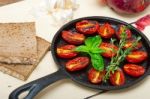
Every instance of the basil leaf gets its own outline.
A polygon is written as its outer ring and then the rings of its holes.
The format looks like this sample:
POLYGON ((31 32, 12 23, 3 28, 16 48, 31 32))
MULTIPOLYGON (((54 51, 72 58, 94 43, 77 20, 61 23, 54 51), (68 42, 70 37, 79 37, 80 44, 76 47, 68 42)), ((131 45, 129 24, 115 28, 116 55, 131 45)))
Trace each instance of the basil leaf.
POLYGON ((95 48, 90 49, 91 54, 92 53, 96 53, 99 54, 104 52, 106 51, 97 47, 95 48))
POLYGON ((102 40, 100 36, 98 35, 93 37, 88 37, 85 41, 85 45, 82 45, 75 48, 75 51, 80 52, 85 52, 91 56, 91 60, 93 67, 94 68, 99 71, 105 70, 104 69, 104 61, 101 55, 99 54, 104 52, 105 52, 105 51, 99 48, 100 43, 101 45, 102 40))
POLYGON ((89 48, 87 46, 83 45, 77 47, 76 46, 75 51, 80 52, 87 52, 88 53, 89 52, 89 48))
POLYGON ((85 45, 89 47, 89 48, 98 47, 102 41, 101 37, 98 35, 93 37, 88 37, 85 41, 85 45))
POLYGON ((91 63, 92 61, 93 68, 99 71, 103 71, 104 69, 104 61, 101 55, 99 54, 90 54, 91 58, 91 63))

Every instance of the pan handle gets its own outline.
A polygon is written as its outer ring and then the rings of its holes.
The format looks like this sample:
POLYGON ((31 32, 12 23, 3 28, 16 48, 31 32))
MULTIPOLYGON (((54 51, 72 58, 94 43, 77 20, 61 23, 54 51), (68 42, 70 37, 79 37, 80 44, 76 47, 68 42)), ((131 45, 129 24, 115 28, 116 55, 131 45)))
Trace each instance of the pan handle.
POLYGON ((68 76, 61 70, 59 70, 55 72, 54 73, 38 79, 24 85, 16 89, 9 95, 9 99, 19 99, 19 95, 22 93, 27 91, 28 92, 27 96, 24 96, 26 97, 22 99, 34 99, 32 98, 43 89, 49 85, 61 79, 67 78, 68 76))

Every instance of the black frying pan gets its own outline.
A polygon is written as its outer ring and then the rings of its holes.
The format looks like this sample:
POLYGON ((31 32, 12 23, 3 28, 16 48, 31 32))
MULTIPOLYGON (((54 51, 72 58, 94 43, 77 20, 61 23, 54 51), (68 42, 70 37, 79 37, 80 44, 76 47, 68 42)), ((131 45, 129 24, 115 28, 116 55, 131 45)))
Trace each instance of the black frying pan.
MULTIPOLYGON (((136 84, 137 83, 142 80, 149 74, 150 74, 150 53, 148 53, 148 57, 147 60, 140 64, 146 68, 146 71, 144 75, 138 78, 134 78, 127 75, 125 75, 126 77, 126 81, 124 85, 120 86, 112 86, 109 82, 96 85, 92 84, 88 81, 87 74, 87 72, 89 68, 87 68, 84 70, 77 72, 72 73, 65 70, 65 63, 67 60, 57 57, 56 50, 57 46, 62 44, 67 43, 62 39, 61 35, 61 32, 64 30, 71 30, 75 31, 74 27, 75 27, 76 22, 83 20, 95 20, 102 24, 105 22, 109 22, 113 27, 117 29, 117 25, 123 24, 125 25, 129 25, 128 23, 121 21, 117 19, 106 17, 94 16, 92 17, 86 17, 77 19, 70 22, 65 25, 61 28, 59 30, 55 35, 52 42, 51 49, 52 55, 54 59, 54 60, 59 67, 59 70, 54 73, 41 78, 24 85, 20 87, 15 90, 10 94, 9 99, 18 99, 18 96, 22 93, 26 91, 29 91, 28 95, 24 98, 27 99, 31 99, 39 92, 44 88, 53 83, 59 80, 63 79, 68 78, 84 86, 89 87, 94 89, 103 90, 116 90, 126 88, 136 84)), ((132 27, 131 32, 132 30, 133 35, 138 35, 142 37, 142 43, 143 45, 142 50, 144 50, 148 52, 149 49, 150 51, 150 43, 146 36, 138 30, 136 28, 132 27)), ((108 61, 106 58, 105 60, 106 64, 108 61)), ((122 66, 124 64, 123 62, 122 66)))

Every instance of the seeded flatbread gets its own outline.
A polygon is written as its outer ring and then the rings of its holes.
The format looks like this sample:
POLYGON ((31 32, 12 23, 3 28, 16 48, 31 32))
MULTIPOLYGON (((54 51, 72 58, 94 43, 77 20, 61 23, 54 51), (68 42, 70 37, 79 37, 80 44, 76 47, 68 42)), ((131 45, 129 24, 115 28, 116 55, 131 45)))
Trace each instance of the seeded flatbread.
POLYGON ((45 40, 41 38, 37 37, 38 49, 38 59, 37 63, 36 63, 33 65, 14 65, 4 64, 0 64, 0 71, 2 71, 2 72, 10 75, 21 80, 26 80, 32 72, 36 67, 40 61, 48 51, 50 48, 50 43, 45 40))
POLYGON ((13 64, 11 63, 18 64, 32 64, 36 63, 37 55, 37 43, 36 38, 35 23, 33 22, 28 22, 24 23, 0 23, 0 63, 4 63, 13 64))

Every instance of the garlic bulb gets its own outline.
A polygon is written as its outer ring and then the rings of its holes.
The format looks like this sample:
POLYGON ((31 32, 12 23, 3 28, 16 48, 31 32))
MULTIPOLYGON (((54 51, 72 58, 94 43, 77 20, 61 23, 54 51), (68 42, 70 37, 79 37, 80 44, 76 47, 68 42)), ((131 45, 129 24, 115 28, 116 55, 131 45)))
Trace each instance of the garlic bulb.
POLYGON ((73 17, 73 11, 78 8, 78 4, 77 4, 76 0, 46 0, 47 10, 49 13, 50 14, 51 14, 53 18, 57 23, 54 24, 57 24, 62 25, 67 22, 71 20, 73 17))
POLYGON ((50 13, 56 12, 60 10, 61 8, 61 10, 64 9, 65 10, 70 9, 75 10, 78 6, 77 2, 75 1, 77 0, 44 0, 46 1, 47 9, 50 13))
POLYGON ((73 18, 74 11, 80 6, 78 5, 76 0, 42 0, 39 6, 37 6, 33 9, 35 9, 34 12, 35 10, 34 16, 38 18, 41 17, 45 16, 49 18, 49 20, 52 20, 53 22, 52 24, 56 26, 57 25, 62 25, 69 21, 73 18))

